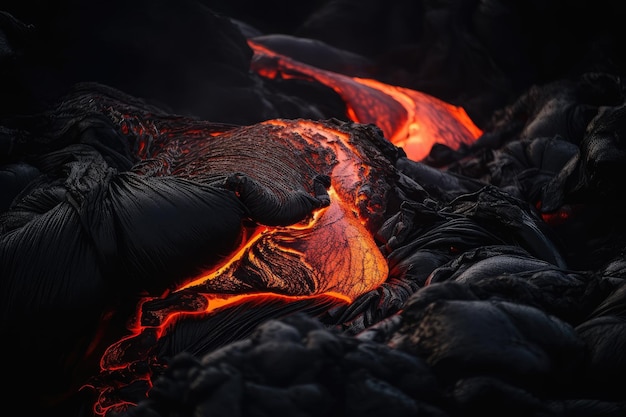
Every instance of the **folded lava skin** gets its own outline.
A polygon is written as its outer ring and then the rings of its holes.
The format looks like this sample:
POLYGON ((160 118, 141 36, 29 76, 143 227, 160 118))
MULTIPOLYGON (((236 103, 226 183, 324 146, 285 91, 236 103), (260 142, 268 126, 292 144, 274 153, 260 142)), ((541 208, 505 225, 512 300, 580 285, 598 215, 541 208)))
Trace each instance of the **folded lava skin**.
POLYGON ((626 259, 626 238, 622 196, 626 190, 626 115, 623 54, 617 33, 624 16, 609 1, 562 3, 467 2, 363 1, 267 2, 166 1, 30 2, 8 0, 0 9, 0 290, 5 380, 2 401, 14 416, 160 416, 267 415, 310 416, 418 415, 623 416, 626 412, 626 259), (377 125, 356 123, 337 88, 293 72, 267 78, 249 45, 251 40, 313 68, 423 92, 465 109, 483 134, 471 143, 436 143, 422 160, 410 159, 377 125), (292 13, 287 22, 275 8, 292 13))

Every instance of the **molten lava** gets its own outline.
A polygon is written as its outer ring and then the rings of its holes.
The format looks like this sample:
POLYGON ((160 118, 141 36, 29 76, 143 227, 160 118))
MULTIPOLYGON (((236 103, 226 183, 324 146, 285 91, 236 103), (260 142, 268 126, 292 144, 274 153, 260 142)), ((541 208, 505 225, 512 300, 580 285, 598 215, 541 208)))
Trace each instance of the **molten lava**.
POLYGON ((426 157, 435 143, 441 143, 453 148, 470 143, 477 139, 482 133, 469 117, 463 108, 451 105, 434 97, 418 91, 386 84, 375 80, 348 76, 314 67, 277 53, 253 40, 247 42, 256 53, 251 67, 258 73, 269 78, 281 77, 286 78, 303 78, 316 81, 335 90, 345 102, 348 116, 355 122, 375 124, 383 130, 385 136, 395 145, 403 148, 409 158, 417 161, 426 157))
POLYGON ((137 165, 136 172, 160 176, 168 175, 232 189, 249 209, 250 217, 245 223, 241 235, 241 245, 220 262, 185 280, 159 297, 146 297, 140 301, 136 319, 129 327, 130 334, 110 346, 101 359, 102 381, 119 381, 112 386, 108 382, 91 384, 100 393, 95 412, 104 415, 110 410, 121 410, 134 402, 120 393, 141 381, 143 396, 151 385, 151 379, 164 365, 157 348, 160 339, 175 331, 180 321, 199 320, 225 308, 256 301, 266 303, 272 299, 288 303, 302 302, 310 306, 348 304, 360 295, 378 287, 388 278, 388 265, 372 235, 384 219, 388 195, 394 172, 385 153, 396 150, 371 126, 337 122, 316 122, 305 120, 272 120, 252 126, 227 129, 221 133, 208 128, 203 138, 196 128, 188 132, 152 124, 150 128, 125 114, 120 122, 131 139, 139 142, 136 147, 144 162, 137 165))
POLYGON ((373 237, 384 221, 390 190, 396 178, 392 160, 401 154, 400 146, 410 159, 424 159, 434 143, 442 143, 454 148, 473 141, 482 133, 470 120, 464 110, 417 91, 392 86, 370 79, 355 78, 315 68, 280 55, 251 41, 250 46, 257 52, 251 68, 267 77, 302 77, 331 87, 344 99, 351 122, 276 119, 245 127, 226 126, 173 117, 164 117, 132 109, 120 113, 115 106, 102 104, 100 110, 108 114, 133 144, 137 157, 143 160, 131 170, 141 176, 174 177, 234 192, 248 212, 248 219, 243 219, 238 246, 230 252, 211 256, 212 262, 198 260, 196 276, 172 277, 161 296, 153 294, 140 300, 135 320, 128 326, 129 333, 107 348, 101 360, 101 375, 88 385, 100 394, 94 409, 99 414, 122 410, 144 398, 154 378, 165 368, 164 359, 177 351, 162 352, 163 341, 178 331, 182 323, 197 323, 215 316, 217 312, 240 306, 280 303, 304 310, 350 303, 361 295, 377 288, 388 278, 388 265, 373 237))

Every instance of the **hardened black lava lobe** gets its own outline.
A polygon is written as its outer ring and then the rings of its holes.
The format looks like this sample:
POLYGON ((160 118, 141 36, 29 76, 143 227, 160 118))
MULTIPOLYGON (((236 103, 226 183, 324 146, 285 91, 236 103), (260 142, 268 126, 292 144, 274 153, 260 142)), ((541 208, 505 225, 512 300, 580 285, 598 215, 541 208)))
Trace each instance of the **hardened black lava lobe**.
POLYGON ((107 339, 108 330, 118 333, 125 327, 124 323, 141 293, 158 295, 178 282, 219 261, 240 243, 242 232, 242 221, 247 215, 246 208, 232 191, 172 176, 162 177, 142 175, 132 171, 131 167, 139 162, 129 141, 108 117, 91 109, 68 106, 5 124, 3 139, 10 143, 9 152, 2 156, 10 161, 3 173, 5 182, 16 178, 24 187, 15 191, 11 204, 1 212, 1 288, 3 332, 14 342, 14 383, 18 392, 32 392, 32 403, 52 401, 64 392, 79 389, 72 385, 83 379, 83 373, 97 371, 98 352, 103 347, 89 347, 107 339), (27 184, 18 176, 32 176, 34 171, 37 175, 27 184), (11 178, 11 166, 25 167, 11 178), (43 385, 32 384, 34 374, 43 385))

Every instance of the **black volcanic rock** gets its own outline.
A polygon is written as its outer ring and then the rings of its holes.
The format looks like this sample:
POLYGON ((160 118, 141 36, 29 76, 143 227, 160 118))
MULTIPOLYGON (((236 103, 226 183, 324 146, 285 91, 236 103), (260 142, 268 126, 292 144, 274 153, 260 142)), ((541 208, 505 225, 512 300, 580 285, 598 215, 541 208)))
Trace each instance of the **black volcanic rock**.
MULTIPOLYGON (((0 252, 4 375, 3 404, 16 404, 16 415, 91 417, 96 399, 87 385, 95 381, 113 388, 103 400, 132 399, 133 405, 110 411, 110 417, 239 415, 342 416, 418 415, 609 416, 625 416, 626 223, 623 216, 624 168, 624 56, 618 35, 625 15, 610 1, 543 2, 337 0, 294 6, 287 23, 272 7, 286 7, 286 1, 236 2, 212 9, 213 1, 71 1, 50 2, 6 0, 0 14, 0 252), (245 304, 196 321, 181 321, 159 342, 152 327, 137 341, 165 367, 151 369, 153 380, 124 384, 147 368, 138 362, 126 373, 99 373, 102 346, 119 341, 136 311, 137 289, 163 290, 169 279, 186 275, 191 266, 166 259, 186 259, 236 245, 245 211, 233 192, 169 175, 150 179, 155 172, 171 174, 163 160, 135 158, 157 128, 208 128, 206 135, 273 118, 345 118, 343 105, 332 90, 304 80, 268 80, 250 72, 251 51, 244 36, 251 35, 300 54, 315 52, 309 63, 332 60, 324 67, 347 72, 355 62, 360 74, 423 91, 466 108, 485 133, 475 143, 455 149, 437 144, 422 163, 403 157, 400 150, 386 162, 393 176, 382 226, 373 236, 389 266, 389 280, 346 305, 327 300, 245 304)), ((175 147, 167 148, 175 159, 185 154, 175 147)))

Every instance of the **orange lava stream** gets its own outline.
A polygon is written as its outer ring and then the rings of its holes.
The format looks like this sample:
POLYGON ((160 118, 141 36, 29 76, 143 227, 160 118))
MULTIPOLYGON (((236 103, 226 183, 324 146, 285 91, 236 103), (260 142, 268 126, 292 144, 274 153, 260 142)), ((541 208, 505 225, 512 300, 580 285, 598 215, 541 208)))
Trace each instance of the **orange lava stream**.
POLYGON ((454 106, 427 94, 405 88, 390 85, 371 79, 352 77, 317 68, 276 53, 264 46, 249 40, 248 44, 256 52, 251 68, 264 77, 274 78, 280 75, 284 78, 302 78, 311 79, 330 87, 340 95, 346 104, 348 117, 355 122, 375 124, 382 130, 386 138, 396 145, 403 148, 409 158, 417 161, 426 157, 435 143, 441 143, 457 149, 461 143, 471 143, 481 135, 482 131, 475 125, 462 107, 454 106))

